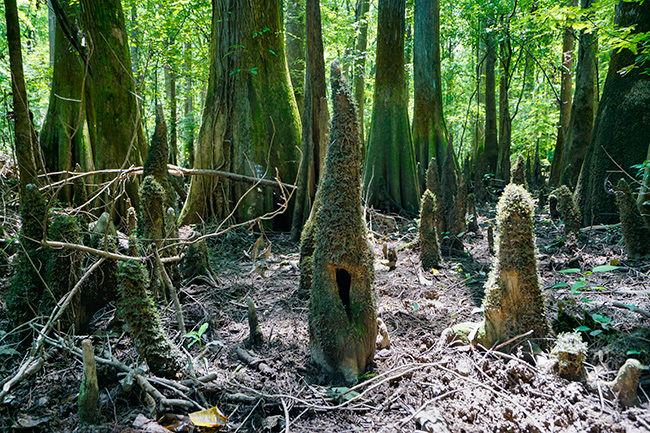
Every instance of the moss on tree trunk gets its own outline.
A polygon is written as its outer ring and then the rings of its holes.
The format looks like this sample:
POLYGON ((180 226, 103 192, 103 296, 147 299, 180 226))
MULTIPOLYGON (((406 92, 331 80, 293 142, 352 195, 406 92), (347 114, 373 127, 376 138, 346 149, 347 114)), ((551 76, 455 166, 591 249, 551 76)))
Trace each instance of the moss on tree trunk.
MULTIPOLYGON (((576 87, 564 149, 561 159, 560 183, 568 186, 573 189, 576 184, 587 150, 591 141, 595 115, 598 103, 597 98, 597 69, 598 37, 596 31, 581 30, 579 36, 579 44, 576 77, 576 87)), ((582 9, 591 8, 592 0, 582 0, 582 9)))
POLYGON ((415 151, 412 143, 408 115, 408 95, 403 64, 404 54, 405 0, 380 0, 379 5, 375 87, 373 111, 367 146, 366 160, 363 174, 364 196, 368 196, 368 204, 382 209, 405 210, 414 214, 418 211, 420 194, 416 170, 415 151))
MULTIPOLYGON (((90 78, 87 83, 87 118, 92 130, 90 134, 96 169, 118 168, 142 165, 147 147, 142 128, 142 119, 136 96, 128 38, 126 33, 122 6, 120 0, 81 0, 81 12, 88 52, 90 78)), ((126 193, 135 207, 139 203, 137 182, 127 182, 126 193)), ((117 208, 118 214, 125 217, 128 206, 125 199, 119 202, 117 208)), ((110 180, 112 176, 97 176, 99 182, 110 180)), ((112 197, 104 196, 102 200, 109 201, 112 197)))
MULTIPOLYGON (((648 145, 648 125, 650 125, 650 76, 647 63, 634 66, 637 56, 629 50, 624 49, 612 51, 609 68, 595 122, 592 140, 585 158, 576 189, 576 198, 583 213, 583 225, 616 223, 619 219, 613 196, 604 186, 607 180, 614 185, 623 174, 609 172, 622 169, 629 170, 632 165, 640 163, 645 159, 648 145), (628 71, 624 74, 619 73, 624 69, 628 71)), ((650 31, 650 3, 622 2, 616 8, 615 23, 621 27, 635 26, 632 34, 650 31)))
MULTIPOLYGON (((84 62, 66 37, 58 20, 54 30, 54 42, 52 47, 53 71, 50 95, 47 113, 39 135, 40 144, 43 151, 46 168, 52 172, 68 170, 72 171, 77 163, 86 170, 91 171, 94 165, 86 121, 83 87, 85 78, 84 62)), ((78 7, 68 4, 68 0, 58 2, 71 21, 78 12, 78 7)), ((62 200, 71 201, 72 197, 72 189, 68 187, 63 190, 62 200)))
MULTIPOLYGON (((279 1, 214 0, 213 5, 212 38, 213 47, 207 94, 195 157, 195 168, 218 169, 252 176, 272 178, 277 175, 285 182, 294 182, 299 158, 300 128, 298 111, 290 84, 284 46, 282 21, 279 1)), ((185 224, 216 217, 223 218, 230 212, 232 206, 250 186, 214 178, 194 177, 181 216, 185 224)), ((278 193, 270 188, 252 191, 242 203, 236 215, 238 220, 245 220, 275 209, 279 200, 278 193)), ((290 229, 292 208, 276 221, 279 228, 290 229)))
POLYGON ((447 142, 447 131, 442 110, 442 93, 440 63, 440 5, 438 0, 417 0, 415 4, 413 65, 414 71, 414 96, 413 139, 418 167, 418 176, 421 189, 425 187, 425 175, 433 157, 436 167, 435 175, 440 176, 445 153, 445 146, 447 142))

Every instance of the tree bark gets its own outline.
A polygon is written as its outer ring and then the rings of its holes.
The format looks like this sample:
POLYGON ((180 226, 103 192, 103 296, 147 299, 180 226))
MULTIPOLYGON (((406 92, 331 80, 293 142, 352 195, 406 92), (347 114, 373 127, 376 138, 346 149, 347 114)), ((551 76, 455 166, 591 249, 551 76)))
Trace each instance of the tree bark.
MULTIPOLYGON (((613 195, 609 191, 623 175, 617 172, 619 166, 624 170, 629 170, 633 164, 637 164, 645 159, 648 145, 648 125, 650 125, 650 76, 647 64, 635 65, 636 55, 629 50, 624 49, 612 52, 608 71, 593 130, 593 137, 584 161, 576 189, 576 197, 583 214, 583 225, 617 223, 618 217, 613 195)), ((650 31, 650 2, 638 3, 622 2, 616 7, 615 24, 621 27, 635 26, 632 34, 650 31)))
POLYGON ((365 158, 364 123, 365 91, 365 73, 368 37, 368 22, 367 18, 370 6, 370 0, 358 0, 355 11, 356 22, 358 26, 357 35, 355 59, 352 76, 353 76, 354 97, 357 104, 357 112, 359 120, 362 158, 365 158))
POLYGON ((425 177, 431 158, 435 158, 436 169, 435 173, 440 176, 445 154, 445 146, 447 142, 447 131, 443 115, 440 61, 440 4, 439 0, 416 0, 415 5, 414 30, 414 101, 413 140, 418 166, 418 176, 421 190, 425 188, 425 177))
MULTIPOLYGON (((572 106, 570 120, 561 161, 560 178, 560 183, 574 189, 588 148, 591 141, 595 115, 598 103, 597 83, 597 67, 598 37, 596 31, 581 30, 579 36, 579 44, 575 95, 572 106)), ((593 0, 582 0, 582 8, 587 9, 591 7, 593 0)))
MULTIPOLYGON (((59 21, 55 19, 53 44, 50 48, 53 61, 53 74, 48 109, 39 137, 47 170, 51 172, 64 171, 72 171, 78 162, 84 171, 94 171, 93 158, 85 115, 84 91, 86 76, 83 62, 65 34, 59 21)), ((59 5, 69 20, 75 15, 76 6, 71 5, 66 1, 59 1, 59 5)), ((64 188, 62 199, 68 202, 72 199, 70 188, 64 188)))
POLYGON ((302 124, 302 149, 303 159, 300 174, 292 227, 292 239, 298 242, 302 228, 309 217, 323 168, 329 136, 329 115, 327 105, 324 58, 319 0, 306 0, 306 43, 307 63, 305 85, 305 100, 302 124))
POLYGON ((490 173, 495 174, 497 169, 498 151, 496 96, 495 65, 496 61, 496 45, 493 33, 489 27, 491 26, 491 18, 486 21, 486 29, 488 30, 485 34, 486 51, 485 62, 485 143, 483 151, 480 158, 475 180, 477 198, 483 200, 487 198, 487 194, 482 187, 483 185, 482 180, 485 175, 490 173))
POLYGON ((505 23, 505 33, 503 36, 503 40, 500 45, 501 69, 499 100, 499 140, 498 149, 497 172, 496 174, 498 178, 508 182, 510 178, 510 159, 511 137, 512 119, 510 115, 508 95, 510 84, 510 68, 512 56, 512 50, 508 27, 509 23, 505 23))
POLYGON ((368 204, 383 209, 404 210, 416 214, 419 207, 420 190, 416 171, 415 152, 412 144, 408 116, 408 96, 405 78, 404 64, 405 0, 380 0, 379 4, 374 103, 363 176, 364 196, 368 198, 368 204))
POLYGON ((289 0, 286 9, 285 23, 286 27, 285 38, 286 42, 287 60, 292 87, 300 115, 302 116, 304 112, 305 92, 304 86, 305 82, 306 52, 305 31, 306 33, 305 0, 289 0))
MULTIPOLYGON (((96 169, 118 168, 141 165, 147 150, 146 142, 144 136, 140 111, 136 97, 129 45, 125 27, 122 6, 120 0, 81 0, 81 14, 88 50, 89 71, 90 75, 86 102, 88 106, 87 115, 88 122, 91 127, 91 140, 96 169)), ((126 184, 126 192, 132 203, 136 207, 139 202, 137 182, 131 181, 126 184)), ((127 209, 126 199, 117 202, 116 210, 119 216, 125 217, 127 209)), ((103 204, 107 204, 114 199, 109 195, 105 195, 103 204)), ((111 179, 99 176, 99 183, 111 179)), ((111 194, 118 194, 118 190, 112 190, 111 194)))
MULTIPOLYGON (((295 180, 299 157, 298 146, 300 139, 299 114, 290 85, 283 40, 283 30, 279 0, 213 0, 211 66, 202 123, 199 133, 195 157, 195 167, 202 169, 218 169, 258 177, 273 178, 276 174, 284 181, 291 182, 295 180)), ((194 178, 181 215, 183 223, 193 223, 215 217, 223 218, 229 214, 231 203, 236 203, 248 188, 221 180, 194 178)), ((252 191, 242 202, 235 217, 242 221, 274 209, 278 200, 271 190, 252 191)), ((276 221, 277 228, 290 229, 292 208, 276 221)))
POLYGON ((178 114, 176 98, 176 75, 171 66, 167 66, 165 69, 166 90, 169 107, 169 121, 168 125, 169 143, 169 155, 168 162, 174 165, 178 165, 178 141, 177 120, 178 114))
POLYGON ((193 81, 192 78, 192 47, 190 42, 185 42, 184 47, 184 63, 185 85, 184 118, 184 139, 185 151, 187 155, 187 164, 190 168, 194 168, 194 151, 195 129, 194 104, 194 100, 192 92, 193 81))
MULTIPOLYGON (((573 84, 573 66, 575 54, 574 52, 575 40, 574 30, 568 22, 564 29, 563 38, 561 73, 561 83, 559 107, 560 116, 560 120, 553 159, 551 166, 549 182, 551 186, 558 186, 561 174, 562 160, 565 154, 566 143, 568 136, 568 130, 570 122, 572 108, 573 84)), ((570 6, 577 6, 577 0, 569 0, 570 6)))
POLYGON ((24 76, 19 20, 16 0, 5 0, 5 6, 6 30, 9 54, 13 100, 15 143, 15 153, 20 175, 19 188, 21 204, 24 200, 27 184, 37 184, 37 168, 33 152, 34 127, 30 118, 30 113, 28 105, 27 93, 24 76))

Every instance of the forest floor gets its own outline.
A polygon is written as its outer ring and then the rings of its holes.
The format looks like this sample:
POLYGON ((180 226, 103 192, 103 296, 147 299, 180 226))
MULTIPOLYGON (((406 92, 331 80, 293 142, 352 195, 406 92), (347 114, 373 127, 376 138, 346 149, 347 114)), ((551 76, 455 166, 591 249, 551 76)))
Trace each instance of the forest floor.
MULTIPOLYGON (((209 243, 213 269, 218 276, 218 286, 191 284, 180 290, 187 329, 196 331, 207 322, 202 344, 186 348, 191 340, 180 334, 171 305, 163 311, 163 321, 171 337, 191 358, 196 376, 214 373, 209 383, 187 388, 184 394, 203 407, 217 406, 230 420, 218 431, 235 432, 542 432, 650 432, 650 377, 645 371, 639 389, 640 405, 627 409, 576 382, 568 382, 545 370, 543 359, 550 356, 547 350, 528 363, 520 353, 528 350, 527 344, 507 355, 439 341, 444 329, 461 322, 482 320, 479 308, 492 257, 487 244, 486 227, 494 222, 494 206, 479 209, 481 232, 464 236, 465 255, 444 256, 443 266, 437 271, 421 271, 415 221, 372 214, 372 238, 375 250, 375 285, 378 315, 387 326, 391 346, 377 351, 372 369, 353 389, 333 386, 310 362, 308 327, 308 297, 299 291, 298 248, 285 234, 267 234, 272 250, 266 261, 253 261, 253 247, 260 233, 233 231, 209 243), (247 300, 255 303, 266 342, 258 347, 248 348, 247 300), (398 249, 398 260, 394 270, 382 264, 382 243, 398 249)), ((610 381, 628 356, 637 357, 647 366, 650 359, 650 320, 631 310, 613 307, 613 301, 650 311, 650 261, 626 259, 619 227, 609 227, 583 232, 577 246, 563 245, 563 227, 543 213, 536 216, 539 269, 547 303, 547 316, 557 330, 569 330, 581 325, 591 328, 583 334, 589 343, 588 372, 610 381), (590 273, 595 266, 618 265, 616 270, 590 273), (579 268, 581 273, 560 273, 566 268, 579 268), (578 280, 585 286, 571 292, 578 280), (558 310, 568 313, 557 322, 558 310)), ((163 415, 137 385, 126 392, 114 367, 98 365, 101 405, 99 425, 84 430, 79 427, 76 402, 83 365, 78 357, 66 350, 49 347, 48 362, 38 373, 21 382, 0 407, 0 431, 112 432, 158 431, 150 421, 163 415)), ((91 334, 97 353, 108 353, 128 365, 139 362, 113 306, 95 318, 91 334)), ((0 383, 14 374, 24 355, 7 350, 0 358, 0 383)), ((0 308, 0 340, 10 331, 6 311, 0 308)), ((178 393, 151 381, 164 395, 178 399, 178 393)), ((183 415, 196 409, 175 408, 165 412, 183 415)), ((83 336, 68 337, 68 341, 79 346, 83 336)), ((176 431, 195 431, 182 421, 176 431)))

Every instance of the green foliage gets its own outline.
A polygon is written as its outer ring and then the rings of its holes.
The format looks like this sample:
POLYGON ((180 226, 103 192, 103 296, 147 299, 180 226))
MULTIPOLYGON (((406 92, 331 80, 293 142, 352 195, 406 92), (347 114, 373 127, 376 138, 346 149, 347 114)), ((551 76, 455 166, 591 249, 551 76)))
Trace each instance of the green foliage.
POLYGON ((187 346, 189 349, 196 343, 198 343, 200 348, 201 354, 203 357, 203 352, 204 346, 202 342, 202 337, 209 327, 209 323, 205 322, 207 323, 202 324, 198 331, 192 331, 184 335, 185 338, 189 338, 190 340, 187 346))

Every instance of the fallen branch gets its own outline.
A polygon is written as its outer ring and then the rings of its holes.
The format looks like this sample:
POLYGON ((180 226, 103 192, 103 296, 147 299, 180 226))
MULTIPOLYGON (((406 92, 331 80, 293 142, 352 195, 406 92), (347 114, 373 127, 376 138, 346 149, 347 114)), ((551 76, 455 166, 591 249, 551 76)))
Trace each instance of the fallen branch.
MULTIPOLYGON (((167 164, 169 174, 173 176, 200 176, 219 177, 226 178, 232 181, 272 187, 277 188, 285 188, 289 190, 296 190, 297 186, 280 182, 281 181, 252 177, 234 173, 216 170, 202 169, 188 169, 171 164, 167 164)), ((68 178, 40 187, 39 191, 56 188, 56 187, 71 183, 77 179, 103 174, 117 174, 119 179, 131 175, 139 175, 143 174, 143 167, 131 167, 127 169, 108 169, 91 171, 82 173, 70 171, 62 171, 43 174, 38 177, 58 175, 69 175, 68 178)))
POLYGON ((643 316, 646 318, 650 319, 650 312, 644 310, 637 307, 633 305, 627 305, 617 301, 616 301, 611 304, 615 307, 628 310, 634 312, 643 316))

